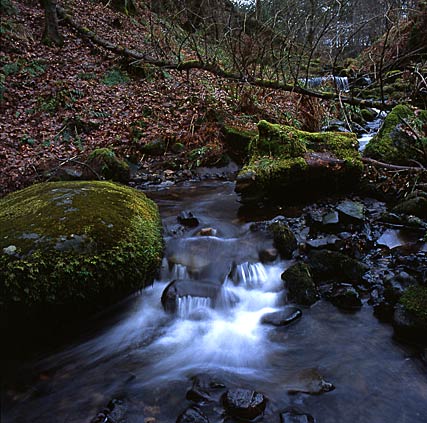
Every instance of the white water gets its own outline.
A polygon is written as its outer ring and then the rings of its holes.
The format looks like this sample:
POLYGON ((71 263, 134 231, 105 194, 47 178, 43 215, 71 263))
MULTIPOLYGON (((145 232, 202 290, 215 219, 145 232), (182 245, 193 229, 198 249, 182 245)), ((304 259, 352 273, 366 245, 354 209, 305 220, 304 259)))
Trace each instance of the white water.
POLYGON ((363 152, 369 142, 378 131, 381 126, 384 119, 387 115, 387 113, 383 111, 377 109, 373 109, 377 112, 377 118, 371 122, 369 122, 364 126, 367 132, 358 138, 359 144, 359 152, 363 152))
POLYGON ((318 77, 306 78, 308 79, 303 78, 299 80, 301 84, 305 85, 308 88, 318 88, 328 84, 330 81, 336 87, 338 91, 345 92, 350 92, 349 82, 347 77, 343 77, 328 75, 329 76, 318 77))

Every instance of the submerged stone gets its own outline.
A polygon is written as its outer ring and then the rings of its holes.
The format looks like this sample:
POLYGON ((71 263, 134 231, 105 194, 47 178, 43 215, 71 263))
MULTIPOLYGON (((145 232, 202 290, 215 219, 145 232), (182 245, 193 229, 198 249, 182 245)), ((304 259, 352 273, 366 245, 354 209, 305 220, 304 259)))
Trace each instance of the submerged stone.
POLYGON ((209 419, 207 417, 202 411, 199 407, 192 406, 188 408, 177 418, 176 423, 209 423, 209 419))
POLYGON ((286 326, 298 320, 302 317, 302 311, 295 307, 289 307, 284 310, 263 315, 261 319, 261 323, 265 324, 269 324, 275 326, 286 326))
POLYGON ((239 419, 252 420, 262 415, 266 407, 267 399, 263 394, 247 389, 234 389, 226 392, 223 397, 223 404, 228 414, 239 419))
POLYGON ((207 299, 206 303, 213 307, 218 296, 221 290, 221 284, 207 280, 191 280, 184 279, 180 280, 176 280, 167 285, 162 294, 161 301, 164 308, 167 312, 173 313, 177 312, 179 299, 187 299, 187 302, 194 298, 194 305, 197 306, 197 299, 207 299))
POLYGON ((312 416, 301 411, 293 408, 291 408, 286 410, 280 414, 281 423, 315 423, 315 419, 312 416))
POLYGON ((322 376, 317 369, 304 369, 295 374, 291 379, 292 379, 291 385, 288 389, 288 393, 293 394, 300 393, 304 393, 313 395, 317 395, 325 393, 334 390, 335 386, 331 383, 325 380, 323 376, 322 376))
POLYGON ((337 307, 346 310, 356 310, 362 307, 362 302, 359 295, 355 289, 349 284, 341 284, 334 286, 331 293, 328 295, 328 299, 337 307))

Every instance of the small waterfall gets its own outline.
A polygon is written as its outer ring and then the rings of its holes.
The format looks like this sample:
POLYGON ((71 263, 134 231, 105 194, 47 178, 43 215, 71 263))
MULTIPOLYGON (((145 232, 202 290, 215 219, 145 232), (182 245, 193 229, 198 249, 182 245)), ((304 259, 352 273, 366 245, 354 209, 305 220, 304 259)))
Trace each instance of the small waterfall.
POLYGON ((349 82, 347 77, 343 77, 328 75, 329 76, 318 77, 306 78, 308 79, 303 78, 299 80, 300 83, 308 88, 313 89, 328 85, 329 81, 330 82, 335 85, 338 91, 343 92, 350 92, 349 82))
POLYGON ((187 266, 179 263, 169 263, 165 257, 162 262, 161 271, 161 279, 170 281, 180 279, 190 279, 190 277, 187 266))
POLYGON ((185 296, 177 298, 177 312, 178 316, 184 319, 190 317, 194 312, 212 307, 212 302, 210 298, 200 297, 185 296))
POLYGON ((332 79, 333 77, 336 86, 339 91, 344 92, 348 92, 350 91, 349 82, 347 77, 341 77, 333 76, 332 79))
POLYGON ((262 286, 267 279, 267 273, 263 264, 261 263, 252 263, 246 262, 236 266, 232 273, 232 280, 239 285, 241 285, 249 289, 258 288, 262 286))

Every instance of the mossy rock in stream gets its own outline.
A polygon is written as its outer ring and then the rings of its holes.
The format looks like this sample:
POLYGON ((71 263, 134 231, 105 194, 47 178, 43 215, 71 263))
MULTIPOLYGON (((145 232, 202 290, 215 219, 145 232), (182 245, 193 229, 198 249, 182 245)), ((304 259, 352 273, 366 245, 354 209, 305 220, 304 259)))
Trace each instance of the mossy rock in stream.
POLYGON ((43 313, 51 313, 50 318, 56 320, 56 313, 61 316, 70 313, 76 318, 92 313, 151 283, 159 267, 163 251, 163 242, 161 234, 161 223, 157 206, 142 193, 134 189, 111 182, 92 181, 54 182, 37 184, 0 199, 0 301, 4 312, 14 315, 21 310, 26 316, 43 313))
POLYGON ((287 200, 291 198, 309 198, 324 193, 332 193, 354 187, 359 180, 363 167, 359 153, 356 135, 352 133, 324 132, 312 133, 299 130, 290 126, 286 126, 260 121, 258 125, 259 135, 252 139, 249 149, 251 156, 249 163, 243 167, 238 176, 235 190, 241 194, 243 202, 252 202, 268 198, 276 200, 287 200))
POLYGON ((427 345, 427 286, 416 285, 408 288, 403 294, 395 309, 393 326, 397 337, 417 344, 427 345))
POLYGON ((231 158, 238 163, 243 163, 247 159, 249 152, 249 147, 253 138, 257 135, 256 131, 253 131, 232 126, 226 125, 222 128, 222 133, 226 147, 227 147, 227 151, 231 158))
MULTIPOLYGON (((367 145, 364 152, 365 156, 384 162, 395 164, 408 164, 410 160, 424 161, 425 157, 419 157, 415 149, 411 148, 412 140, 406 141, 406 134, 398 128, 406 121, 412 121, 415 117, 414 111, 409 107, 405 105, 396 105, 387 116, 378 132, 367 145)), ((422 112, 419 118, 426 119, 427 124, 427 119, 422 112)))

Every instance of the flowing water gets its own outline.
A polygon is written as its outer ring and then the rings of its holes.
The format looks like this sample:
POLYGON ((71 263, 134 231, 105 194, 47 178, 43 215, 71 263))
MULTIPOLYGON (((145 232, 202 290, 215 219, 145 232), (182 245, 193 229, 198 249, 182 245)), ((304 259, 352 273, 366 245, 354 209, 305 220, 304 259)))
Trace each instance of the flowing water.
MULTIPOLYGON (((249 227, 250 216, 238 218, 239 203, 232 183, 215 182, 173 188, 149 194, 159 203, 166 231, 167 248, 160 279, 127 302, 127 309, 99 331, 79 343, 36 362, 22 364, 19 371, 3 385, 2 423, 90 422, 113 398, 121 399, 125 405, 126 420, 118 419, 116 423, 172 423, 190 403, 185 397, 195 375, 208 375, 228 388, 245 387, 264 393, 269 399, 263 422, 278 422, 280 412, 290 406, 296 406, 313 415, 318 423, 425 423, 427 419, 427 373, 422 363, 393 341, 391 327, 378 322, 372 315, 372 309, 366 304, 356 313, 344 313, 322 300, 309 309, 304 309, 302 318, 290 326, 279 328, 260 323, 262 315, 285 308, 286 294, 279 276, 292 262, 280 260, 266 266, 258 262, 258 250, 271 247, 271 239, 261 231, 253 232, 249 227), (200 285, 207 279, 220 288, 215 301, 205 296, 183 296, 178 299, 176 315, 166 314, 161 304, 162 292, 172 279, 191 279, 200 285), (182 210, 191 210, 201 224, 181 235, 176 219, 182 210), (312 390, 319 374, 335 385, 336 390, 318 395, 288 392, 312 390), (203 226, 217 229, 216 236, 201 236, 197 233, 203 226)), ((211 423, 223 421, 222 408, 217 404, 207 410, 211 423)), ((108 418, 96 421, 113 422, 108 418)))

